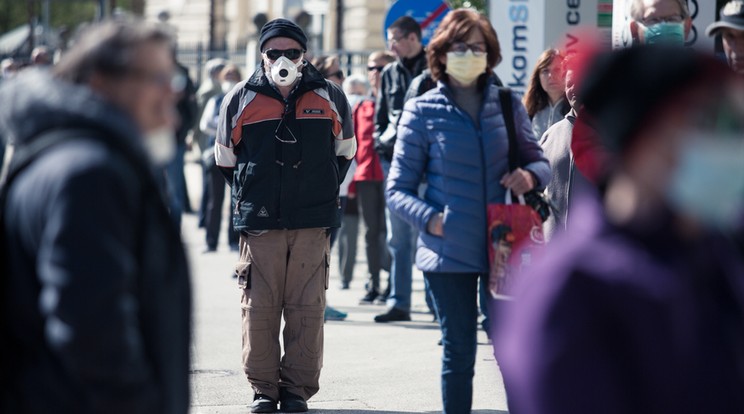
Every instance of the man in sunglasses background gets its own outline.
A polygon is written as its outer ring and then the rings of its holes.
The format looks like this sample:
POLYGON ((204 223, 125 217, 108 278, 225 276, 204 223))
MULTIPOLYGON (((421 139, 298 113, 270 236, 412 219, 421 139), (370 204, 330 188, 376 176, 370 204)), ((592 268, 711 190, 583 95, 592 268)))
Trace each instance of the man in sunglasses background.
MULTIPOLYGON (((380 88, 377 98, 374 133, 376 149, 380 155, 383 172, 386 178, 389 170, 397 135, 396 131, 398 119, 404 107, 406 93, 412 79, 422 73, 427 66, 425 50, 421 41, 421 29, 416 20, 409 16, 402 16, 392 23, 387 30, 388 47, 397 57, 396 61, 386 66, 381 75, 380 88)), ((360 303, 371 303, 376 300, 386 300, 388 307, 386 312, 375 317, 376 322, 410 321, 414 236, 414 229, 402 219, 386 210, 386 216, 388 227, 388 247, 391 257, 390 283, 391 291, 382 293, 370 288, 360 303)))
POLYGON ((242 293, 243 367, 254 394, 251 412, 276 412, 278 400, 283 412, 307 412, 307 400, 319 391, 319 379, 323 355, 323 321, 330 262, 328 228, 340 226, 339 186, 356 151, 356 144, 348 101, 339 87, 325 79, 305 58, 307 38, 301 28, 291 21, 279 18, 266 23, 260 32, 259 45, 262 55, 262 63, 249 79, 238 84, 225 98, 221 109, 215 146, 216 163, 228 179, 234 204, 233 221, 235 229, 240 232, 240 257, 235 271, 242 293), (279 338, 282 315, 286 323, 283 332, 284 356, 280 347, 279 338))

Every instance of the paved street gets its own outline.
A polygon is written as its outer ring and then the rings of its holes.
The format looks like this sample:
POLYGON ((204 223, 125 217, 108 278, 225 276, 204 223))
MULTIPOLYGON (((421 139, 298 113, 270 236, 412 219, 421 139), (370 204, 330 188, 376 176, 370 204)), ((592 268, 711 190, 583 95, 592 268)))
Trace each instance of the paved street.
MULTIPOLYGON (((420 273, 414 273, 414 311, 411 322, 380 324, 373 322, 373 316, 385 310, 383 306, 357 304, 362 296, 366 264, 360 230, 359 249, 354 277, 350 290, 339 290, 338 261, 335 250, 331 270, 331 282, 327 295, 329 304, 349 314, 346 321, 328 321, 325 326, 325 350, 320 392, 309 401, 310 412, 338 413, 429 413, 441 411, 440 376, 441 347, 437 345, 439 331, 430 314, 426 313, 423 292, 423 279, 420 273)), ((241 347, 239 291, 231 274, 238 253, 229 251, 224 230, 217 253, 204 254, 204 232, 197 228, 196 215, 184 215, 183 234, 191 259, 195 297, 192 414, 211 413, 247 413, 252 394, 241 368, 241 347)), ((501 376, 484 333, 480 331, 474 390, 473 411, 479 413, 506 413, 506 405, 501 376)), ((186 167, 192 205, 198 206, 201 184, 201 173, 198 165, 190 161, 186 167)))

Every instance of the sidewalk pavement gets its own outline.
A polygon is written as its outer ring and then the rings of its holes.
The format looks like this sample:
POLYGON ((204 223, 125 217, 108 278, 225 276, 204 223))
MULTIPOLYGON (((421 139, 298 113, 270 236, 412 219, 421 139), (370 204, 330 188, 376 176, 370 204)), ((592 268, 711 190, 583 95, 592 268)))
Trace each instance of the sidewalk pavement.
MULTIPOLYGON (((438 346, 439 328, 426 308, 423 291, 424 284, 421 272, 414 272, 412 322, 382 323, 373 322, 374 316, 385 311, 385 306, 357 304, 363 295, 366 270, 363 235, 360 230, 356 266, 350 290, 341 290, 335 247, 331 265, 331 280, 327 295, 328 304, 349 314, 345 321, 326 321, 324 360, 319 393, 308 401, 310 413, 428 413, 441 412, 440 374, 442 347, 438 346)), ((197 216, 186 214, 183 219, 182 231, 191 262, 194 293, 194 337, 192 371, 192 414, 221 413, 248 413, 253 394, 242 371, 241 356, 240 297, 236 281, 230 276, 238 254, 229 250, 223 229, 217 253, 205 253, 204 230, 197 228, 197 216)), ((506 414, 506 402, 502 379, 485 334, 479 330, 473 401, 473 413, 506 414)), ((201 185, 201 170, 197 163, 187 161, 186 174, 192 205, 198 207, 201 185)))

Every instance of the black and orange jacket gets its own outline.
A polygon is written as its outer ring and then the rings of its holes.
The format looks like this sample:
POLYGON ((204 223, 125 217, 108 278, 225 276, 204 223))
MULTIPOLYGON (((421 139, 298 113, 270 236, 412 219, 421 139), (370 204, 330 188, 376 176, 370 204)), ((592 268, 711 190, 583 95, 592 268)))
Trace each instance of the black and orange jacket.
POLYGON ((343 180, 356 150, 356 144, 348 101, 341 90, 334 84, 325 80, 319 72, 308 63, 302 70, 302 77, 286 101, 265 76, 263 67, 259 67, 250 78, 237 86, 223 100, 215 145, 216 162, 232 186, 233 222, 236 230, 292 229, 322 227, 338 227, 340 223, 339 185, 343 180))

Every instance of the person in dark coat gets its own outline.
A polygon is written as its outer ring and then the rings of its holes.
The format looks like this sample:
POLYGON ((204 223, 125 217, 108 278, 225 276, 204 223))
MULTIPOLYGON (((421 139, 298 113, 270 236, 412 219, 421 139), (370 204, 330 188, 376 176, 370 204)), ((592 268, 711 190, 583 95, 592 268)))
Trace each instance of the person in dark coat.
POLYGON ((173 136, 156 132, 171 128, 175 97, 170 84, 175 69, 170 52, 172 38, 161 29, 136 22, 108 22, 88 29, 51 72, 32 69, 1 87, 0 101, 14 103, 0 109, 0 130, 16 145, 7 181, 7 201, 0 208, 4 225, 0 229, 6 259, 2 261, 2 360, 0 398, 0 413, 188 413, 190 399, 189 380, 191 325, 191 295, 187 263, 182 242, 161 197, 152 172, 151 161, 165 161, 172 151, 173 136), (31 159, 25 168, 17 170, 23 159, 31 159))
POLYGON ((494 348, 508 390, 510 411, 521 414, 604 413, 744 413, 744 263, 728 236, 744 208, 744 151, 742 107, 738 103, 744 87, 721 61, 680 48, 640 46, 595 57, 580 84, 579 101, 584 104, 577 117, 595 128, 608 157, 597 183, 601 197, 579 199, 573 208, 576 219, 569 231, 558 235, 522 281, 514 301, 501 311, 494 348))

